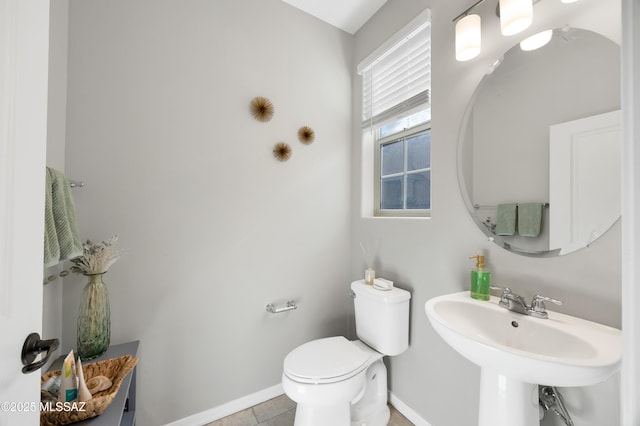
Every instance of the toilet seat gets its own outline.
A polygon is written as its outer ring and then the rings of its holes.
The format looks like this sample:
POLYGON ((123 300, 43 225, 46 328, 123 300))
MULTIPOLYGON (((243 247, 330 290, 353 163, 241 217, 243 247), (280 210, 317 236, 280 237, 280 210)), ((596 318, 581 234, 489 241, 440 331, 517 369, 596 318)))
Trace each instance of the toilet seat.
POLYGON ((297 382, 318 384, 327 383, 333 383, 348 379, 358 374, 367 367, 370 356, 356 345, 342 336, 337 336, 312 341, 299 346, 288 354, 284 361, 284 372, 288 377, 297 382))

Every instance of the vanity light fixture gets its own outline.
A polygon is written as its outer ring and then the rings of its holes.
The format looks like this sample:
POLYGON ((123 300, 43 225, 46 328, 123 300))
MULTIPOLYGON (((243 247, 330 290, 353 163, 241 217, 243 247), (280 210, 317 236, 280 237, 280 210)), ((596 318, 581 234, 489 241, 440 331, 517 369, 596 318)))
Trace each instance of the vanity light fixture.
POLYGON ((500 0, 499 2, 501 31, 503 35, 508 36, 516 34, 526 29, 531 25, 533 18, 533 0, 500 0))
POLYGON ((461 61, 466 61, 474 58, 481 52, 481 19, 479 15, 475 14, 471 14, 463 17, 456 23, 455 30, 456 36, 455 40, 456 54, 456 60, 461 61))
POLYGON ((524 51, 531 51, 540 48, 548 43, 551 39, 553 34, 553 30, 546 30, 533 35, 525 39, 520 42, 520 48, 524 51))
POLYGON ((481 17, 477 14, 469 14, 472 9, 485 0, 479 0, 452 20, 456 22, 455 29, 455 49, 457 61, 467 61, 476 57, 481 52, 481 17))
MULTIPOLYGON (((477 0, 474 4, 453 19, 455 26, 455 56, 457 61, 468 61, 478 56, 481 51, 481 15, 469 13, 485 0, 477 0)), ((496 9, 496 14, 500 19, 501 33, 506 36, 514 35, 524 30, 530 26, 533 20, 533 5, 542 0, 499 0, 496 9)), ((520 46, 523 51, 529 51, 537 49, 548 43, 552 37, 552 30, 547 30, 533 35, 520 42, 520 46)), ((572 3, 580 0, 561 0, 562 3, 572 3)))

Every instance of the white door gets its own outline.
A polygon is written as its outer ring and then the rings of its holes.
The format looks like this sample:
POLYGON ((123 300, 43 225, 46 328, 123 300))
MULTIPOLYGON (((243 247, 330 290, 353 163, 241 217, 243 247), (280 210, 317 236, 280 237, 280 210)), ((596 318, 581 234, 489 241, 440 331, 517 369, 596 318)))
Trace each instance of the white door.
POLYGON ((25 339, 32 332, 41 332, 42 321, 43 225, 46 142, 49 0, 0 0, 0 426, 39 424, 38 406, 26 403, 39 403, 39 371, 29 374, 22 374, 21 350, 25 339))
POLYGON ((550 249, 562 248, 562 254, 584 247, 604 233, 621 215, 621 112, 619 110, 551 126, 550 131, 550 207, 549 211, 550 249))

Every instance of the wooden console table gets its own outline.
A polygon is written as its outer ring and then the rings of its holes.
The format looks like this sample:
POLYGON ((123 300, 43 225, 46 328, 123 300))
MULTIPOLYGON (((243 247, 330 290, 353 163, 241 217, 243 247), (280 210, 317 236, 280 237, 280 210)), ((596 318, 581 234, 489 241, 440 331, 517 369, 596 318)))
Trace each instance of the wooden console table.
MULTIPOLYGON (((84 426, 133 426, 135 422, 136 396, 136 366, 123 380, 116 396, 103 414, 93 418, 79 422, 73 423, 73 425, 84 426)), ((83 365, 126 355, 137 356, 139 341, 135 341, 126 343, 110 346, 104 354, 97 358, 86 362, 83 361, 83 365)), ((67 354, 61 356, 53 362, 49 370, 61 370, 62 365, 67 354)))

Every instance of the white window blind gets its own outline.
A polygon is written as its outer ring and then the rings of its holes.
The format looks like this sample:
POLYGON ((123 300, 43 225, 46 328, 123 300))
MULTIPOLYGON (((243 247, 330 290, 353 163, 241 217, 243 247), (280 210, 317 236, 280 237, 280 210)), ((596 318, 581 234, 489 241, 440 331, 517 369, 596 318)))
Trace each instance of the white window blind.
POLYGON ((431 81, 431 65, 430 28, 429 11, 427 10, 416 18, 360 63, 357 70, 363 80, 363 127, 372 126, 379 126, 389 121, 428 106, 431 81))

